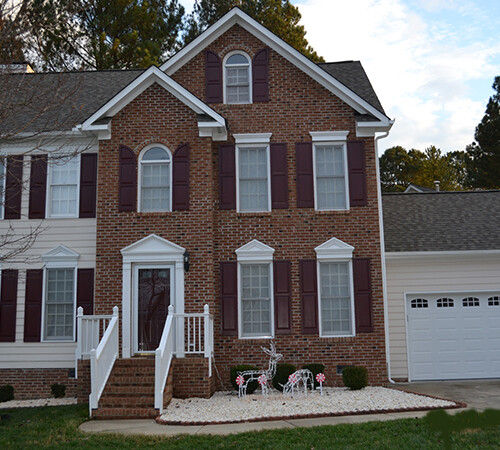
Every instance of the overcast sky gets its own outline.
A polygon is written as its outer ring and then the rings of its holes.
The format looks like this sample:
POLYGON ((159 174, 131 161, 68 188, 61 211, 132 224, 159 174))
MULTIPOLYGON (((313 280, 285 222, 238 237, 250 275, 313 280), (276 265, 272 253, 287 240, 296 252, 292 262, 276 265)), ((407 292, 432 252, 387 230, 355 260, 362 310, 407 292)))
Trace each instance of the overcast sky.
MULTIPOLYGON (((364 67, 389 117, 396 120, 389 137, 380 142, 380 152, 394 145, 423 150, 432 144, 445 151, 464 149, 466 145, 473 141, 474 129, 483 116, 487 101, 493 93, 491 86, 495 75, 500 75, 500 0, 291 0, 299 7, 309 43, 327 61, 360 60, 364 67)), ((193 0, 181 0, 188 11, 191 7, 193 0)))

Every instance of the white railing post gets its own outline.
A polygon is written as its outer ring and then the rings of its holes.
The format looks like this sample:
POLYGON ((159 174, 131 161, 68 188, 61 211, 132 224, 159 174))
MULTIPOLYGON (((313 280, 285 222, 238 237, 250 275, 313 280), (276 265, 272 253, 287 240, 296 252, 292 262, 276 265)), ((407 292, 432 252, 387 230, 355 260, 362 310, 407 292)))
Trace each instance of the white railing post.
POLYGON ((174 325, 175 317, 173 306, 171 304, 168 308, 168 313, 159 346, 155 352, 155 390, 154 405, 155 409, 158 409, 160 414, 163 412, 163 395, 168 376, 175 347, 174 348, 175 329, 174 325))
POLYGON ((97 375, 96 370, 97 366, 96 357, 96 349, 92 349, 90 352, 90 370, 91 392, 89 395, 89 404, 90 418, 92 415, 92 410, 97 408, 97 378, 96 380, 97 375))
POLYGON ((212 356, 212 335, 211 318, 209 312, 209 308, 208 304, 204 304, 204 354, 205 358, 208 358, 208 362, 209 368, 208 366, 209 377, 213 376, 212 375, 212 366, 211 362, 212 356))
POLYGON ((78 306, 77 311, 77 344, 75 352, 75 377, 77 380, 78 376, 78 360, 82 358, 82 326, 83 308, 78 306))

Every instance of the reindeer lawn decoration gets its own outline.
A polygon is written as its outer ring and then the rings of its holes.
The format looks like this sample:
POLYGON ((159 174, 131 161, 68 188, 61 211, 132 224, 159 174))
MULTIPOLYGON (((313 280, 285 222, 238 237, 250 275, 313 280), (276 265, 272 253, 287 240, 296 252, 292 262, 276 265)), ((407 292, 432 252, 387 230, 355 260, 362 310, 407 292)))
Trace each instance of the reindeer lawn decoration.
MULTIPOLYGON (((254 381, 258 381, 260 376, 265 375, 266 386, 261 384, 263 393, 267 393, 271 388, 271 382, 276 373, 276 364, 283 358, 282 354, 276 352, 275 344, 272 341, 269 349, 261 347, 264 352, 269 356, 269 365, 267 370, 251 370, 240 372, 238 372, 237 382, 239 387, 239 397, 246 397, 247 388, 250 382, 254 381), (239 378, 240 382, 238 382, 239 378)), ((264 380, 263 376, 260 381, 264 380)))
POLYGON ((283 395, 290 395, 293 397, 295 392, 299 393, 302 388, 305 395, 307 395, 308 387, 310 387, 311 391, 314 391, 314 381, 313 374, 310 370, 306 369, 300 369, 289 375, 288 382, 281 386, 283 387, 283 395))

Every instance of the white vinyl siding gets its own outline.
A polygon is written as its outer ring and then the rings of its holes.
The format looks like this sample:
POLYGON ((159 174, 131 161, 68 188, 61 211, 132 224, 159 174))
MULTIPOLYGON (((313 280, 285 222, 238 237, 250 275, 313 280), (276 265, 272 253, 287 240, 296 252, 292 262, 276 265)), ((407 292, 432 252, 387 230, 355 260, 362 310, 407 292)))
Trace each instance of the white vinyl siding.
POLYGON ((270 199, 270 189, 269 160, 268 147, 238 147, 238 161, 239 211, 248 212, 269 211, 270 199))
POLYGON ((350 284, 349 262, 319 262, 319 268, 320 290, 320 300, 322 336, 344 336, 353 334, 352 325, 352 302, 350 284))
POLYGON ((271 324, 272 311, 271 310, 271 289, 270 264, 241 264, 240 269, 241 314, 242 337, 269 337, 272 335, 271 324))
POLYGON ((145 212, 166 211, 171 211, 171 158, 168 151, 157 146, 146 151, 141 159, 141 180, 140 184, 141 188, 140 210, 145 212))
POLYGON ((44 340, 74 340, 75 307, 75 269, 46 269, 46 276, 45 306, 44 323, 44 340))
POLYGON ((249 58, 239 52, 228 57, 225 64, 225 85, 226 103, 231 104, 250 103, 250 65, 249 58))
POLYGON ((49 171, 49 213, 50 217, 76 217, 78 206, 79 165, 80 159, 79 156, 65 158, 67 157, 54 159, 49 161, 50 166, 49 171))
POLYGON ((316 210, 329 210, 346 209, 346 182, 345 153, 343 144, 317 144, 314 146, 315 154, 315 175, 316 197, 316 210))

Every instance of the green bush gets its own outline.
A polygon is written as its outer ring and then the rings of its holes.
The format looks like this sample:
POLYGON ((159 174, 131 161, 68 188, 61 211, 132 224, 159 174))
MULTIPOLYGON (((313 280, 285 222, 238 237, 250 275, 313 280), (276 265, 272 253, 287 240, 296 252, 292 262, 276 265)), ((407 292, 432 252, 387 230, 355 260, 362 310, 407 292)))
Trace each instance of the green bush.
POLYGON ((280 390, 278 391, 283 391, 283 385, 287 383, 289 375, 290 375, 296 371, 296 367, 294 365, 285 363, 278 363, 275 376, 273 378, 272 383, 274 388, 280 390))
POLYGON ((57 384, 52 384, 51 387, 52 393, 55 398, 61 398, 65 397, 66 393, 66 386, 63 384, 59 384, 55 383, 57 384))
POLYGON ((3 385, 1 386, 0 387, 0 402, 4 402, 9 401, 14 399, 14 390, 13 386, 9 385, 3 385))
POLYGON ((319 387, 319 383, 316 380, 316 375, 319 373, 324 373, 325 367, 323 364, 318 364, 313 363, 302 366, 303 369, 307 369, 311 371, 313 373, 314 383, 314 388, 319 387))
POLYGON ((343 368, 343 381, 345 386, 352 390, 360 390, 364 388, 368 385, 368 372, 365 367, 357 366, 347 366, 343 368))
MULTIPOLYGON (((250 370, 258 370, 258 367, 250 365, 240 365, 233 367, 231 367, 230 372, 230 380, 231 384, 236 391, 240 390, 236 383, 236 379, 238 375, 238 372, 242 372, 250 370)), ((256 390, 259 385, 257 380, 256 380, 249 383, 247 389, 247 394, 252 394, 256 390)), ((245 380, 249 379, 245 376, 245 380)))

